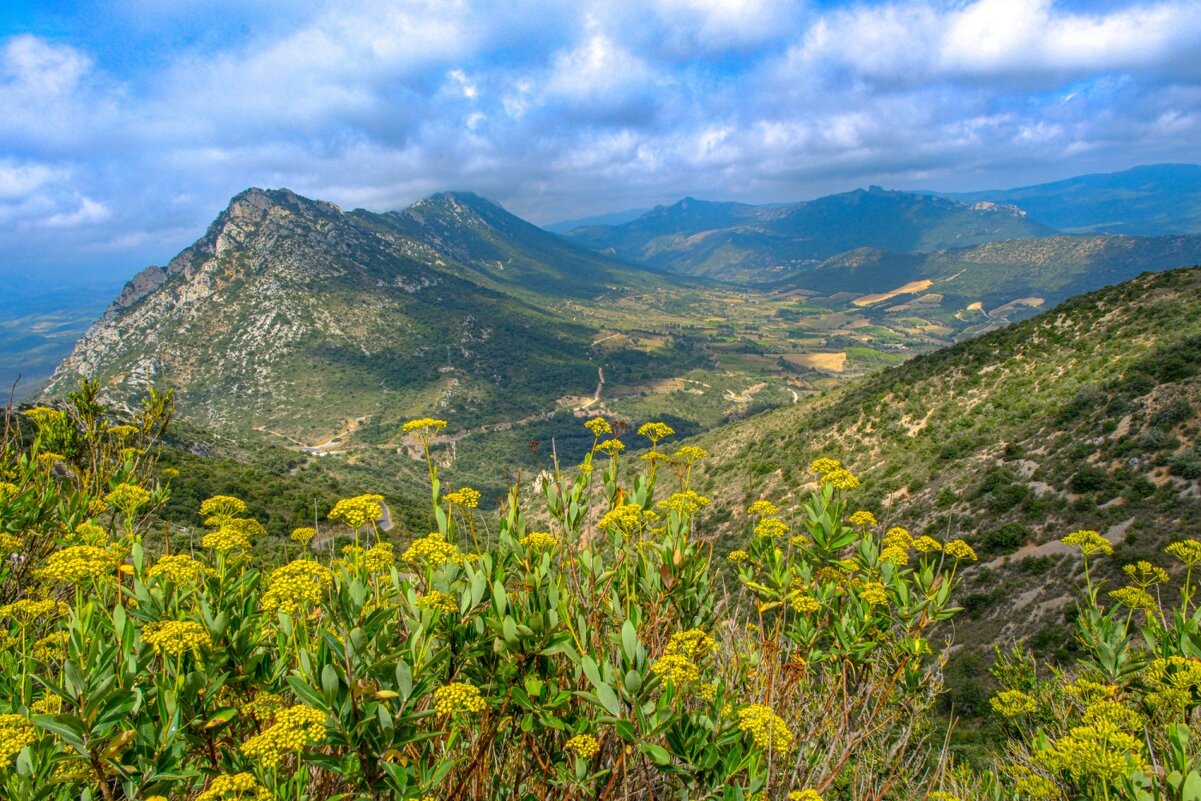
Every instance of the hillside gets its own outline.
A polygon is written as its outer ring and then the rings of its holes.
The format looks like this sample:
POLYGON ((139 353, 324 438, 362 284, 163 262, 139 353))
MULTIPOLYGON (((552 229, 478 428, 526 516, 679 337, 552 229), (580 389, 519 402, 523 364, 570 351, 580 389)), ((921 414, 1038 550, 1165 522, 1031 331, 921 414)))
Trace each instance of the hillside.
POLYGON ((995 190, 943 195, 965 202, 993 202, 1016 205, 1036 219, 1066 232, 1085 233, 1117 233, 1142 235, 1193 234, 1201 233, 1201 164, 1158 164, 1141 166, 1119 172, 1078 176, 1061 181, 1005 190, 995 190))
POLYGON ((1041 298, 1044 303, 1054 303, 1078 293, 1127 280, 1143 272, 1201 264, 1201 236, 1132 237, 1128 236, 1050 237, 999 241, 963 248, 944 249, 929 253, 901 253, 864 248, 835 256, 775 284, 775 288, 823 291, 878 292, 881 286, 898 286, 914 281, 931 280, 930 291, 944 294, 944 302, 959 309, 977 301, 993 307, 1023 296, 1041 298))
POLYGON ((1054 231, 1015 208, 991 203, 965 203, 938 197, 890 191, 873 187, 784 206, 755 206, 737 203, 715 203, 686 198, 669 207, 660 206, 632 221, 620 225, 579 227, 566 235, 571 241, 619 257, 679 273, 727 280, 757 282, 780 277, 803 266, 861 246, 904 252, 920 252, 1005 239, 1051 235, 1054 231))
POLYGON ((1072 299, 1040 316, 905 363, 790 407, 711 432, 698 441, 715 455, 699 486, 725 504, 743 505, 762 496, 799 504, 811 477, 805 467, 818 456, 838 457, 865 480, 866 491, 854 503, 875 512, 884 525, 904 525, 916 532, 965 537, 981 554, 981 563, 966 574, 967 619, 958 625, 957 639, 970 645, 1029 635, 1036 647, 1052 651, 1070 642, 1065 625, 1077 563, 1055 540, 1078 528, 1101 530, 1116 546, 1115 566, 1140 558, 1168 566, 1160 549, 1168 537, 1193 530, 1201 508, 1201 267, 1140 276, 1126 283, 1072 299))
MULTIPOLYGON (((163 268, 151 266, 134 278, 60 366, 46 391, 51 396, 73 386, 81 375, 101 378, 110 397, 132 399, 150 385, 177 387, 181 413, 191 421, 213 430, 266 432, 297 446, 332 446, 367 420, 377 426, 435 409, 466 425, 536 413, 557 393, 592 391, 598 371, 588 350, 596 331, 563 309, 564 299, 596 297, 623 288, 670 283, 669 279, 580 250, 474 196, 438 195, 399 213, 344 212, 333 204, 305 199, 290 192, 251 189, 235 197, 202 237, 163 268)), ((627 370, 654 371, 655 355, 634 350, 602 362, 617 379, 627 370)))

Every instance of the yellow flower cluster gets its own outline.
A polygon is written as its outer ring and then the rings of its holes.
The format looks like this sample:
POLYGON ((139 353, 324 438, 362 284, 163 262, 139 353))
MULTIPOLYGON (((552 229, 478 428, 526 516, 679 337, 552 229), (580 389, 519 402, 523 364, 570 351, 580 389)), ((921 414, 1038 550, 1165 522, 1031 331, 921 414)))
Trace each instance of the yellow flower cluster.
POLYGON ((860 482, 858 478, 845 469, 840 468, 824 474, 820 477, 820 482, 825 485, 829 485, 839 490, 850 490, 860 488, 860 482))
POLYGON ((1165 549, 1166 553, 1175 557, 1189 567, 1195 566, 1201 562, 1201 543, 1193 539, 1187 539, 1172 543, 1165 549))
POLYGON ((990 706, 997 713, 1010 719, 1037 711, 1037 701, 1031 696, 1019 690, 1007 690, 998 693, 990 699, 990 706))
POLYGON ((43 406, 28 409, 24 412, 25 416, 32 420, 41 429, 60 423, 66 422, 66 415, 63 411, 43 406))
POLYGON ((272 726, 243 743, 240 749, 243 754, 269 768, 275 767, 289 754, 298 753, 307 746, 314 745, 324 738, 326 714, 318 710, 302 705, 297 705, 279 711, 272 726))
POLYGON ((247 509, 246 504, 241 500, 235 497, 223 495, 217 495, 203 501, 200 507, 200 516, 205 519, 205 525, 212 526, 220 526, 226 521, 238 515, 245 513, 247 509))
POLYGON ((773 503, 765 499, 760 499, 750 504, 747 509, 747 514, 751 516, 776 516, 779 512, 778 507, 773 503))
POLYGON ((662 422, 648 422, 639 427, 637 434, 648 439, 654 444, 663 438, 676 434, 675 430, 668 425, 662 422))
POLYGON ((610 423, 601 417, 595 417, 585 422, 585 427, 593 433, 594 437, 599 438, 605 435, 609 435, 613 433, 610 423))
POLYGON ((1072 728, 1069 733, 1055 742, 1052 748, 1039 753, 1039 761, 1049 770, 1056 772, 1066 772, 1076 781, 1092 779, 1114 784, 1125 775, 1129 765, 1146 773, 1150 771, 1141 755, 1143 745, 1139 738, 1119 730, 1111 721, 1098 721, 1093 723, 1072 728))
POLYGON ((24 543, 23 538, 4 532, 0 532, 0 557, 4 557, 16 553, 20 553, 24 543))
POLYGON ((439 532, 432 532, 425 537, 414 540, 401 557, 404 562, 411 564, 426 564, 437 569, 448 563, 458 563, 461 558, 460 552, 456 546, 445 541, 444 536, 439 532))
POLYGON ((738 710, 739 730, 750 734, 756 747, 771 749, 781 753, 787 752, 791 746, 794 736, 783 719, 778 716, 770 707, 760 704, 753 704, 738 710))
POLYGON ((24 625, 40 620, 65 616, 70 613, 70 607, 65 603, 49 599, 39 600, 25 598, 0 607, 0 618, 12 618, 24 625))
POLYGON ((1150 689, 1146 699, 1149 706, 1162 713, 1178 717, 1197 706, 1196 698, 1201 697, 1201 660, 1180 656, 1154 659, 1143 671, 1144 680, 1150 689))
POLYGON ((291 540, 298 543, 303 547, 307 547, 317 533, 316 529, 312 527, 300 527, 293 530, 290 535, 291 540))
POLYGON ((879 562, 889 562, 895 565, 900 566, 908 565, 910 558, 909 553, 907 548, 897 545, 883 547, 879 557, 879 562))
POLYGON ((151 500, 151 493, 142 487, 132 484, 124 483, 118 485, 110 492, 104 496, 105 502, 117 509, 127 514, 132 514, 151 500))
POLYGON ((861 588, 859 594, 860 599, 865 603, 872 606, 878 606, 887 604, 887 594, 885 586, 879 582, 867 582, 861 588))
POLYGON ((874 515, 870 512, 865 510, 859 510, 848 517, 848 521, 851 525, 866 528, 871 528, 877 526, 878 522, 874 515))
POLYGON ((394 549, 393 543, 380 541, 364 552, 364 561, 367 571, 374 574, 389 572, 395 563, 394 549))
POLYGON ((732 564, 741 564, 749 559, 749 555, 747 551, 743 550, 732 550, 727 557, 732 564))
POLYGON ((214 778, 208 788, 197 797, 195 801, 271 801, 272 795, 267 789, 260 785, 251 773, 239 773, 230 775, 222 775, 214 778))
POLYGON ((788 801, 824 801, 822 797, 816 790, 809 789, 797 791, 791 791, 788 796, 788 801))
POLYGON ((0 766, 8 766, 22 749, 36 741, 36 732, 34 726, 25 718, 18 714, 0 714, 0 766))
POLYGON ((281 612, 292 615, 305 612, 307 608, 321 603, 333 581, 332 570, 319 562, 301 559, 293 561, 272 571, 267 583, 267 588, 260 599, 264 612, 271 613, 281 612))
POLYGON ((837 460, 826 457, 822 457, 815 460, 809 465, 809 469, 820 477, 824 476, 836 470, 842 469, 842 464, 837 460))
POLYGON ((821 603, 816 599, 807 593, 802 593, 793 596, 790 600, 791 608, 795 611, 802 614, 809 614, 819 611, 822 607, 821 603))
POLYGON ((695 628, 673 634, 665 650, 667 655, 679 655, 694 660, 702 659, 716 652, 718 648, 716 641, 701 629, 695 628))
POLYGON ((458 611, 459 607, 459 602, 457 598, 450 594, 434 589, 421 596, 416 599, 415 604, 418 608, 430 609, 446 613, 454 613, 458 611))
POLYGON ((151 622, 142 631, 142 640, 157 653, 172 656, 179 656, 190 651, 198 658, 201 650, 211 649, 213 644, 208 630, 200 624, 192 621, 172 621, 151 622))
POLYGON ((271 719, 284 705, 284 699, 282 695, 264 692, 258 692, 253 699, 240 707, 241 714, 252 716, 261 722, 271 719))
POLYGON ((1092 724, 1100 722, 1108 723, 1120 730, 1128 732, 1140 731, 1143 727, 1143 721, 1140 715, 1134 710, 1117 701, 1111 700, 1098 700, 1089 704, 1084 711, 1083 720, 1084 724, 1092 724))
POLYGON ((754 536, 758 538, 775 538, 785 536, 788 532, 788 527, 781 519, 774 517, 764 517, 757 522, 754 531, 754 536))
POLYGON ((598 523, 598 528, 602 530, 616 529, 627 535, 635 533, 640 529, 644 521, 644 513, 641 506, 631 503, 617 506, 602 517, 598 523))
POLYGON ((58 453, 46 451, 38 454, 37 459, 40 463, 49 468, 58 463, 67 461, 64 455, 58 453))
POLYGON ((675 512, 682 516, 696 515, 694 514, 711 503, 710 499, 700 495, 691 489, 675 493, 657 503, 660 508, 675 512))
POLYGON ((74 540, 75 544, 102 546, 106 545, 109 541, 109 536, 107 531, 97 524, 90 522, 85 522, 76 526, 74 533, 74 540))
POLYGON ((1144 589, 1151 586, 1167 582, 1169 577, 1166 571, 1145 560, 1141 560, 1135 563, 1125 565, 1123 570, 1133 584, 1144 589))
POLYGON ((519 539, 520 545, 529 550, 534 551, 550 550, 558 546, 558 540, 554 536, 547 532, 530 532, 519 539))
POLYGON ((476 686, 458 681, 438 688, 434 694, 434 708, 438 715, 451 715, 457 713, 479 714, 487 708, 487 703, 476 686))
POLYGON ((675 453, 673 457, 675 461, 685 465, 690 465, 702 459, 708 458, 710 454, 708 451, 701 447, 693 445, 686 445, 678 449, 675 453))
POLYGON ((1135 586, 1126 586, 1109 592, 1109 596, 1119 603, 1131 610, 1142 610, 1151 611, 1156 609, 1158 605, 1154 597, 1141 587, 1135 586))
POLYGON ((1098 555, 1110 555, 1114 551, 1111 543, 1096 531, 1088 530, 1077 530, 1069 534, 1062 539, 1063 544, 1076 549, 1085 556, 1098 555))
POLYGON ((617 439, 610 439, 600 443, 594 447, 594 451, 604 453, 611 457, 614 457, 625 449, 624 443, 617 439))
POLYGON ((444 494, 444 500, 450 504, 469 509, 477 508, 481 497, 481 493, 470 487, 463 487, 456 491, 444 494))
POLYGON ((250 549, 250 539, 242 530, 228 526, 224 526, 207 534, 202 539, 202 547, 219 552, 226 552, 238 549, 250 549))
POLYGON ((920 553, 925 553, 941 551, 943 547, 941 543, 931 537, 923 535, 914 540, 912 544, 913 548, 920 553))
POLYGON ((114 438, 120 440, 124 440, 138 433, 138 429, 134 426, 126 424, 108 427, 107 433, 114 438))
POLYGON ((36 714, 56 715, 61 713, 62 709, 62 697, 56 694, 49 694, 35 701, 30 706, 30 711, 36 714))
POLYGON ((688 658, 680 654, 669 653, 654 662, 651 668, 652 672, 677 685, 684 685, 699 681, 700 673, 698 666, 688 658))
POLYGON ((60 631, 50 634, 36 641, 32 651, 33 658, 44 662, 60 661, 66 658, 66 648, 69 637, 68 632, 60 631))
POLYGON ((910 532, 903 527, 896 526, 887 530, 883 539, 882 543, 885 548, 892 547, 898 547, 906 549, 912 546, 914 541, 910 532))
POLYGON ((437 419, 426 417, 409 420, 402 425, 402 432, 407 433, 418 431, 422 436, 435 435, 447 426, 447 421, 441 419, 437 419))
POLYGON ((343 499, 338 501, 328 515, 330 520, 340 520, 349 527, 356 530, 374 522, 383 516, 382 504, 383 496, 375 494, 365 494, 351 498, 343 499))
POLYGON ((159 578, 177 585, 182 585, 198 583, 206 577, 214 574, 213 570, 197 560, 186 554, 162 556, 147 572, 147 576, 151 578, 159 578))
POLYGON ((44 566, 37 574, 49 581, 67 583, 79 583, 89 579, 96 579, 115 572, 117 564, 117 558, 107 550, 94 546, 72 546, 53 553, 48 557, 44 566))
POLYGON ((961 539, 955 539, 946 543, 944 547, 944 552, 948 555, 958 560, 967 560, 974 561, 978 559, 974 549, 961 539))
POLYGON ((598 753, 600 748, 599 743, 594 736, 586 734, 572 736, 564 745, 565 750, 571 751, 585 759, 590 759, 598 753))

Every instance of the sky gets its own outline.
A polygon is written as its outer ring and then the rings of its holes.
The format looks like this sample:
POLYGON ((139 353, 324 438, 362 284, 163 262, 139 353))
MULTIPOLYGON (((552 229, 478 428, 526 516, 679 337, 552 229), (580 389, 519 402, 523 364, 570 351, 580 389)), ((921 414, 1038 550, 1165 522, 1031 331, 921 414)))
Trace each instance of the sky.
POLYGON ((6 0, 0 6, 0 277, 29 282, 127 277, 149 263, 162 264, 197 238, 234 194, 250 186, 284 187, 349 208, 396 209, 442 189, 475 191, 538 223, 673 202, 683 196, 754 202, 802 200, 868 185, 953 191, 1017 186, 1154 162, 1201 162, 1201 0, 898 0, 891 2, 752 0, 509 0, 310 0, 113 0, 109 2, 6 0))

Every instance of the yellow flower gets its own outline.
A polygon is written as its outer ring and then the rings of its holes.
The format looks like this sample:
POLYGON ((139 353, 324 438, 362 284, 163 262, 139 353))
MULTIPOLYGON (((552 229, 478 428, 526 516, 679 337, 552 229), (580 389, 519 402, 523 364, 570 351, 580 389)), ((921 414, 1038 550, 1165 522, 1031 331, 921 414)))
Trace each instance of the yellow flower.
POLYGON ((1152 611, 1156 609, 1158 605, 1155 599, 1143 587, 1133 586, 1127 586, 1109 592, 1110 597, 1131 610, 1143 610, 1152 611))
POLYGON ((882 583, 878 582, 869 582, 864 584, 860 590, 859 596, 861 600, 871 606, 885 605, 887 602, 887 594, 886 589, 882 583))
POLYGON ((519 543, 525 548, 532 551, 550 550, 558 546, 558 540, 554 536, 547 532, 532 532, 519 539, 519 543))
POLYGON ((779 511, 775 504, 765 499, 761 499, 752 503, 747 509, 747 514, 751 516, 759 516, 764 517, 777 515, 779 511))
POLYGON ((910 532, 903 527, 896 526, 887 530, 883 539, 883 544, 885 547, 896 546, 908 549, 914 541, 910 532))
POLYGON ((29 409, 24 412, 25 416, 34 421, 35 425, 40 429, 66 422, 66 413, 60 410, 55 409, 48 407, 42 406, 29 409))
POLYGON ((616 529, 627 535, 635 533, 640 529, 644 521, 644 513, 641 506, 634 504, 623 504, 606 513, 598 522, 598 528, 602 530, 616 529))
POLYGON ((839 461, 826 457, 822 457, 815 460, 810 464, 809 469, 813 472, 820 476, 824 476, 836 470, 842 469, 842 465, 839 461))
POLYGON ((965 542, 960 539, 955 539, 945 544, 944 551, 947 555, 951 556, 958 560, 964 560, 977 561, 977 556, 973 549, 965 542))
POLYGON ((27 625, 36 621, 64 616, 69 613, 70 609, 65 603, 48 599, 44 600, 34 600, 25 598, 0 607, 0 618, 13 618, 23 625, 27 625))
POLYGON ((444 495, 444 500, 451 504, 470 509, 477 508, 481 495, 478 491, 469 487, 464 487, 456 491, 448 493, 444 495))
POLYGON ((325 737, 326 714, 310 707, 298 705, 280 711, 276 716, 274 724, 262 732, 243 743, 240 748, 243 754, 269 768, 277 766, 284 757, 290 754, 298 753, 306 747, 317 743, 325 737))
POLYGON ((418 597, 414 604, 419 608, 429 609, 445 613, 456 613, 459 609, 459 599, 452 595, 436 590, 430 590, 424 595, 418 597))
POLYGON ((1124 566, 1123 570, 1134 584, 1144 589, 1154 585, 1167 582, 1169 578, 1167 572, 1145 560, 1141 560, 1135 563, 1124 566))
POLYGON ((269 720, 274 717, 275 713, 284 706, 284 699, 282 695, 265 692, 258 692, 252 700, 241 706, 240 711, 243 715, 252 716, 261 722, 269 720))
POLYGON ((790 600, 790 604, 793 610, 799 613, 806 614, 812 613, 820 610, 822 606, 820 602, 807 593, 796 595, 790 600))
POLYGON ((700 495, 691 489, 673 494, 667 498, 658 502, 657 507, 673 511, 682 516, 694 515, 697 511, 711 504, 710 499, 700 495))
POLYGON ((788 796, 788 801, 823 801, 822 796, 815 790, 809 789, 798 791, 791 791, 788 796))
POLYGON ((327 516, 332 520, 340 520, 352 529, 356 530, 374 522, 383 516, 382 504, 384 496, 373 494, 365 494, 351 498, 339 500, 327 516))
POLYGON ((20 553, 24 545, 24 541, 21 537, 10 534, 6 532, 0 532, 0 558, 6 557, 13 554, 20 553))
POLYGON ((667 653, 652 664, 651 671, 678 685, 689 684, 700 680, 699 667, 687 657, 677 653, 667 653))
POLYGON ((159 578, 177 585, 194 584, 213 574, 213 570, 187 554, 162 556, 147 572, 147 576, 151 578, 159 578))
POLYGON ((782 753, 789 751, 794 736, 784 720, 777 715, 770 707, 759 704, 753 704, 738 710, 739 730, 750 734, 756 747, 770 749, 782 753))
POLYGON ((201 517, 205 519, 205 525, 218 527, 229 519, 246 512, 247 508, 243 501, 235 497, 223 495, 216 495, 202 502, 199 511, 201 517))
POLYGON ((701 459, 710 457, 709 452, 699 446, 691 445, 686 445, 678 449, 673 457, 676 461, 686 465, 690 465, 701 459))
POLYGON ((743 550, 735 550, 730 552, 727 558, 732 564, 740 564, 750 558, 747 551, 743 550))
POLYGON ((1201 543, 1193 539, 1187 539, 1172 543, 1164 550, 1170 555, 1174 556, 1186 565, 1190 567, 1195 566, 1201 562, 1201 543))
POLYGON ((109 540, 109 535, 102 527, 94 523, 86 521, 77 525, 74 532, 76 544, 100 546, 108 545, 109 540))
POLYGON ((60 714, 62 710, 62 697, 56 694, 49 694, 34 701, 30 706, 30 711, 35 714, 54 715, 60 714))
POLYGON ((1032 713, 1037 710, 1037 701, 1031 696, 1019 690, 1005 690, 990 698, 990 705, 994 711, 1007 718, 1013 718, 1023 715, 1032 713))
POLYGON ((589 429, 598 440, 601 436, 612 434, 612 427, 603 417, 595 417, 585 422, 585 427, 589 429))
POLYGON ((764 517, 756 525, 754 531, 755 538, 775 538, 785 536, 788 532, 788 527, 784 522, 777 518, 773 517, 764 517))
POLYGON ((157 653, 172 656, 179 656, 190 651, 198 658, 201 650, 210 650, 213 644, 208 630, 200 624, 192 621, 172 621, 150 622, 142 631, 142 640, 157 653))
POLYGON ((414 540, 402 555, 402 561, 411 564, 419 564, 423 563, 435 568, 439 568, 448 563, 457 563, 462 559, 457 547, 446 541, 440 532, 432 532, 426 537, 414 540))
POLYGON ((151 493, 140 486, 126 483, 120 484, 104 497, 105 502, 127 514, 132 514, 151 500, 151 493))
POLYGON ((860 485, 859 479, 845 469, 840 468, 824 474, 820 477, 821 483, 832 486, 836 489, 843 490, 858 489, 860 485))
POLYGON ((367 571, 374 574, 389 572, 395 563, 392 543, 380 541, 365 551, 364 560, 367 571))
POLYGON ((452 715, 458 713, 477 714, 487 710, 487 701, 482 697, 478 688, 470 684, 459 682, 455 682, 438 688, 434 693, 434 708, 438 715, 452 715))
POLYGON ((68 631, 57 631, 37 640, 33 647, 32 656, 37 660, 45 662, 60 661, 66 658, 66 648, 69 637, 68 631))
POLYGON ((571 751, 585 759, 590 759, 599 752, 599 744, 595 737, 587 734, 582 734, 571 737, 564 745, 565 750, 571 751))
POLYGON ((928 536, 924 535, 913 541, 912 547, 920 553, 925 553, 937 551, 941 551, 944 547, 938 541, 928 536))
POLYGON ((63 455, 58 453, 46 451, 38 454, 37 459, 39 462, 48 467, 51 467, 55 464, 66 461, 66 457, 63 455))
POLYGON ((261 604, 264 612, 270 613, 281 612, 292 615, 303 613, 309 608, 320 604, 325 597, 333 580, 332 572, 324 565, 312 560, 296 560, 272 571, 267 583, 267 588, 261 597, 261 604))
POLYGON ((1083 555, 1087 556, 1099 554, 1104 555, 1112 555, 1113 549, 1111 543, 1097 532, 1089 530, 1078 530, 1069 534, 1062 539, 1063 543, 1078 550, 1083 555))
POLYGON ((1093 723, 1072 728, 1068 735, 1061 737, 1049 750, 1038 753, 1039 761, 1051 771, 1066 771, 1077 781, 1093 779, 1113 784, 1126 775, 1129 767, 1150 772, 1141 756, 1143 746, 1141 740, 1120 730, 1109 721, 1098 721, 1093 723))
POLYGON ((19 714, 0 714, 0 765, 5 766, 9 765, 22 749, 36 741, 36 729, 29 721, 19 714))
POLYGON ((242 531, 236 528, 225 526, 202 537, 202 547, 220 552, 226 552, 237 549, 249 549, 251 544, 249 537, 242 531))
POLYGON ((673 634, 666 648, 665 653, 671 655, 679 655, 694 660, 703 658, 715 652, 718 646, 714 639, 702 630, 695 628, 673 634))
POLYGON ((424 437, 436 434, 447 426, 448 421, 426 417, 409 420, 402 425, 402 433, 409 433, 415 431, 419 432, 420 436, 424 437))
POLYGON ((865 510, 859 510, 848 517, 848 521, 851 525, 866 528, 874 527, 879 524, 872 513, 865 510))
POLYGON ((293 530, 290 535, 290 539, 302 545, 302 547, 307 547, 317 533, 316 529, 311 527, 301 527, 293 530))
POLYGON ((645 437, 655 444, 661 439, 676 434, 675 430, 666 424, 661 422, 648 422, 639 427, 637 433, 641 436, 645 437))
POLYGON ((594 451, 602 452, 613 458, 625 449, 624 443, 617 439, 609 439, 595 446, 594 451))
POLYGON ((37 573, 43 578, 49 581, 68 583, 79 583, 89 579, 95 579, 111 574, 116 570, 117 558, 107 550, 93 546, 72 546, 51 554, 47 559, 45 566, 37 573))
POLYGON ((908 565, 910 559, 908 551, 906 548, 896 545, 891 545, 882 550, 879 557, 879 562, 889 562, 899 566, 908 565))
POLYGON ((114 438, 120 440, 124 440, 138 433, 138 429, 134 426, 125 424, 113 426, 107 429, 107 433, 114 438))
POLYGON ((222 775, 214 778, 208 788, 197 797, 195 801, 271 801, 272 797, 271 792, 258 783, 252 773, 239 773, 230 775, 222 775))

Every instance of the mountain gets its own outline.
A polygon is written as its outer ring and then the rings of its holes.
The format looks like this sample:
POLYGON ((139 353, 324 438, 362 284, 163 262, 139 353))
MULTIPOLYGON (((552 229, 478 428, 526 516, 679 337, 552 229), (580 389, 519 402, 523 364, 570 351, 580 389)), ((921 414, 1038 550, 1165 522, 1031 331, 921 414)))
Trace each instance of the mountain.
POLYGON ((1015 238, 1046 236, 1055 232, 1016 208, 989 202, 967 203, 939 197, 869 188, 784 206, 756 206, 738 203, 716 203, 686 198, 671 206, 661 206, 634 220, 620 225, 579 227, 566 235, 571 241, 617 257, 684 274, 739 281, 766 281, 839 253, 864 246, 903 252, 915 252, 1015 238))
MULTIPOLYGON (((369 421, 376 426, 437 410, 464 425, 531 414, 562 392, 592 392, 599 366, 589 348, 596 332, 568 307, 575 301, 671 283, 671 279, 579 249, 471 194, 439 194, 401 211, 379 215, 303 198, 289 191, 250 189, 234 198, 201 238, 163 267, 147 267, 129 283, 58 368, 46 392, 59 395, 84 375, 102 379, 111 397, 131 399, 151 385, 177 387, 181 413, 192 422, 220 431, 255 429, 280 436, 294 445, 326 444, 369 421)), ((651 371, 655 356, 639 351, 610 368, 616 378, 624 368, 651 371)))
POLYGON ((942 294, 944 301, 958 308, 977 302, 997 306, 1020 297, 1039 297, 1042 303, 1054 303, 1079 293, 1126 280, 1144 272, 1201 264, 1201 236, 1134 237, 1130 236, 1055 236, 1043 238, 1010 240, 925 253, 901 253, 865 247, 837 255, 775 283, 778 289, 806 289, 828 292, 844 291, 868 293, 880 292, 882 287, 898 287, 911 282, 931 281, 923 291, 942 294))
POLYGON ((577 228, 592 226, 606 226, 617 225, 631 221, 649 212, 650 208, 638 208, 612 212, 591 216, 557 221, 542 226, 545 230, 558 234, 565 234, 577 228))
MULTIPOLYGON (((805 466, 821 455, 840 459, 865 482, 851 502, 876 514, 883 527, 898 525, 940 537, 964 536, 981 555, 980 563, 968 571, 962 597, 969 617, 958 625, 956 639, 971 646, 1028 635, 1036 647, 1052 651, 1070 644, 1071 589, 1080 563, 1055 541, 1076 528, 1102 531, 1117 548, 1106 571, 1141 558, 1170 568, 1161 546, 1194 529, 1201 505, 1201 267, 1150 274, 1070 300, 1037 317, 912 360, 787 407, 715 430, 696 440, 714 454, 704 473, 693 480, 700 491, 716 497, 715 506, 743 506, 763 496, 790 506, 800 503, 812 478, 805 466)), ((736 549, 738 537, 722 541, 736 549)))
POLYGON ((1201 164, 1158 164, 1142 166, 1119 172, 1085 175, 1055 182, 1019 188, 944 195, 967 203, 988 202, 1011 204, 1024 210, 1034 218, 1066 232, 1087 233, 1114 233, 1152 235, 1175 234, 1201 234, 1201 164))

